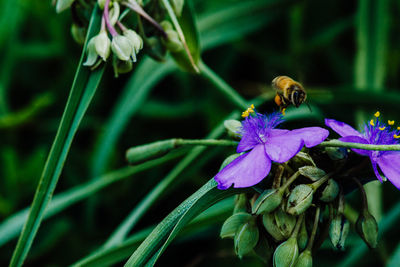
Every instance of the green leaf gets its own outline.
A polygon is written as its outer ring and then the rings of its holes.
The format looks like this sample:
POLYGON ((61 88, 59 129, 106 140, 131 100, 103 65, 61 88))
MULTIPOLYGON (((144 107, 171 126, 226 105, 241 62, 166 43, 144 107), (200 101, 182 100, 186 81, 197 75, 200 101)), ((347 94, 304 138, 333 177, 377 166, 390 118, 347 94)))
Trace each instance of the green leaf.
MULTIPOLYGON (((28 253, 43 217, 45 209, 53 193, 60 175, 74 136, 83 117, 95 93, 103 73, 104 66, 92 72, 87 68, 81 67, 85 53, 83 51, 78 67, 70 93, 70 95, 60 123, 58 131, 44 167, 43 172, 32 203, 29 215, 14 251, 10 266, 21 266, 23 263, 28 253)), ((96 6, 93 11, 86 41, 92 36, 96 34, 99 29, 101 14, 96 6)), ((86 51, 86 43, 83 50, 86 51)))
POLYGON ((158 258, 183 227, 189 223, 192 219, 211 206, 220 200, 239 193, 245 192, 250 189, 235 189, 221 190, 217 189, 217 184, 213 178, 195 193, 187 199, 181 204, 164 219, 143 242, 132 255, 125 265, 126 267, 135 266, 142 266, 146 264, 154 264, 158 258))

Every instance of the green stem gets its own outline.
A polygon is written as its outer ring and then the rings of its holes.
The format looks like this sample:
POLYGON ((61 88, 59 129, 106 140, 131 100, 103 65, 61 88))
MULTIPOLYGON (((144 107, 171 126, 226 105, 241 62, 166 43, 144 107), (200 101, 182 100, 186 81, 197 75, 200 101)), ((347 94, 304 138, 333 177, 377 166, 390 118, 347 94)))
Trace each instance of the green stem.
POLYGON ((283 195, 283 193, 290 185, 292 183, 300 176, 300 172, 298 171, 296 172, 286 181, 284 185, 282 185, 279 189, 279 190, 283 195))
POLYGON ((352 177, 352 179, 357 185, 358 186, 362 196, 362 199, 363 211, 368 211, 368 204, 367 195, 363 186, 356 178, 352 177))
POLYGON ((291 238, 297 238, 300 228, 300 227, 303 222, 304 217, 304 213, 302 213, 298 218, 296 223, 295 228, 292 233, 291 238))
POLYGON ((364 144, 348 142, 344 142, 337 140, 329 140, 331 141, 326 141, 319 144, 318 146, 323 147, 338 147, 351 148, 368 150, 383 151, 400 151, 400 145, 382 145, 364 144))
POLYGON ((326 175, 320 179, 310 185, 314 190, 314 192, 324 183, 334 174, 332 173, 330 173, 326 175))
POLYGON ((319 220, 320 214, 320 207, 318 206, 316 210, 316 212, 313 226, 309 241, 308 242, 306 250, 310 250, 308 251, 312 252, 312 249, 315 238, 317 232, 319 220))
POLYGON ((222 79, 212 70, 207 66, 204 62, 200 61, 199 66, 201 71, 200 75, 209 81, 213 84, 224 94, 239 108, 243 110, 247 109, 249 107, 249 103, 244 99, 229 85, 222 79))

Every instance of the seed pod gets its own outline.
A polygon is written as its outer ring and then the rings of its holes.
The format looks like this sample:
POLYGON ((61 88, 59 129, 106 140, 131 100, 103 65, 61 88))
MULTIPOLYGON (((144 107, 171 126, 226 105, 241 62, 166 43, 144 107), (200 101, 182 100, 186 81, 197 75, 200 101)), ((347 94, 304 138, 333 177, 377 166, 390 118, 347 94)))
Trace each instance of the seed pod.
POLYGON ((346 218, 343 214, 338 214, 332 219, 329 230, 329 234, 332 245, 339 250, 343 250, 347 236, 349 232, 350 224, 346 218))
POLYGON ((236 120, 225 120, 224 122, 224 126, 227 131, 228 135, 233 138, 238 139, 240 138, 240 134, 239 133, 241 129, 242 125, 240 121, 236 120))
POLYGON ((376 248, 377 244, 378 234, 378 226, 376 221, 374 217, 366 210, 364 210, 360 215, 357 220, 356 225, 356 229, 358 233, 367 245, 371 248, 376 248))
POLYGON ((296 261, 295 265, 293 266, 298 267, 312 267, 312 258, 311 251, 307 249, 308 250, 303 251, 299 256, 296 261))
POLYGON ((302 175, 312 180, 312 181, 316 181, 320 179, 327 174, 326 173, 324 170, 323 170, 313 166, 305 166, 298 169, 301 175, 302 175))
POLYGON ((289 196, 287 204, 287 208, 286 210, 289 214, 294 215, 299 215, 306 211, 308 209, 312 202, 314 190, 311 186, 304 184, 300 184, 293 189, 289 196))
POLYGON ((273 266, 276 267, 287 267, 294 266, 295 263, 298 257, 299 253, 296 237, 291 237, 286 241, 279 245, 276 249, 273 256, 273 266))
POLYGON ((339 192, 339 186, 335 180, 331 179, 329 180, 328 181, 326 186, 324 189, 321 194, 320 200, 326 202, 332 202, 337 196, 339 192))
POLYGON ((263 215, 263 224, 268 233, 277 241, 282 241, 288 239, 292 233, 296 223, 296 219, 295 217, 284 212, 281 207, 277 209, 277 210, 271 213, 267 213, 263 215))
POLYGON ((267 189, 258 197, 254 204, 252 208, 252 212, 258 215, 264 213, 268 213, 273 211, 274 210, 281 204, 282 200, 282 196, 283 194, 281 190, 277 189, 267 189))
POLYGON ((239 227, 235 235, 234 239, 235 251, 239 258, 242 258, 242 256, 251 252, 256 245, 258 241, 259 237, 259 232, 258 228, 256 224, 256 217, 251 216, 251 217, 246 223, 239 227))
POLYGON ((234 238, 235 235, 239 228, 239 227, 243 226, 246 222, 250 220, 252 216, 250 214, 242 212, 240 212, 234 214, 227 219, 224 223, 221 230, 220 235, 221 238, 234 238))

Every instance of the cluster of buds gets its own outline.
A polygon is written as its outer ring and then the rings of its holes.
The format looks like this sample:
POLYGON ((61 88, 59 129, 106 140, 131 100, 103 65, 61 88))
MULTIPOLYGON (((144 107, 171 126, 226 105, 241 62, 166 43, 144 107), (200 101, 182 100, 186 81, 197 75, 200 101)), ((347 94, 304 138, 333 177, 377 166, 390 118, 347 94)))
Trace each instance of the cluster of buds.
MULTIPOLYGON (((176 31, 170 22, 167 18, 167 13, 164 6, 160 1, 118 0, 86 0, 82 1, 66 0, 57 0, 56 5, 57 12, 60 12, 70 7, 73 15, 72 17, 74 22, 71 28, 72 35, 77 42, 82 44, 84 43, 89 20, 87 16, 96 3, 102 11, 102 21, 100 31, 88 41, 85 66, 94 69, 111 58, 114 70, 116 76, 121 73, 129 72, 133 68, 133 64, 137 59, 137 54, 145 47, 148 54, 157 60, 163 60, 167 51, 177 52, 183 49, 183 44, 176 31), (135 12, 137 16, 127 16, 130 12, 135 12), (122 20, 125 20, 124 25, 122 20)), ((184 4, 184 0, 172 0, 168 2, 177 17, 181 16, 184 4)))
MULTIPOLYGON (((362 193, 363 206, 357 222, 353 222, 357 232, 370 248, 376 248, 378 231, 376 220, 368 211, 367 199, 359 177, 360 169, 365 170, 363 162, 354 168, 355 163, 360 163, 360 159, 349 150, 338 148, 328 148, 317 147, 310 149, 304 149, 286 163, 274 163, 270 172, 266 179, 252 188, 250 192, 237 195, 233 214, 224 222, 220 234, 222 238, 233 238, 235 251, 240 259, 247 254, 255 254, 268 263, 272 262, 274 266, 312 266, 312 256, 326 238, 330 238, 333 247, 340 250, 344 249, 345 241, 350 229, 350 224, 345 215, 345 194, 358 187, 362 193)), ((238 122, 229 121, 225 124, 228 131, 239 127, 238 122)), ((227 158, 222 165, 221 169, 233 161, 239 154, 235 154, 227 158)))

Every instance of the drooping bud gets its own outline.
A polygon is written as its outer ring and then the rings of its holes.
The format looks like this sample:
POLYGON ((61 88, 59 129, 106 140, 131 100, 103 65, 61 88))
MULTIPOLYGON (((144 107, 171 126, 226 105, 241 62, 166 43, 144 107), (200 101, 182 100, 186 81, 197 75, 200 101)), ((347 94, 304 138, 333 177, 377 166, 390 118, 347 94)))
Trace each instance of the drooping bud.
POLYGON ((286 208, 287 213, 294 215, 299 215, 306 211, 310 206, 312 202, 314 191, 314 189, 309 185, 304 184, 300 184, 293 189, 289 196, 287 204, 287 210, 286 208))
POLYGON ((113 5, 109 12, 109 18, 111 25, 115 25, 119 17, 120 13, 120 7, 118 1, 114 1, 113 4, 113 5))
POLYGON ((240 138, 240 134, 239 133, 241 129, 242 125, 240 121, 236 120, 225 120, 224 122, 224 126, 227 131, 227 132, 229 136, 236 139, 240 138))
POLYGON ((110 53, 111 42, 108 36, 106 31, 101 31, 99 34, 94 37, 95 41, 95 48, 97 53, 105 62, 108 57, 109 57, 110 53))
POLYGON ((289 239, 278 246, 275 251, 273 257, 273 266, 276 267, 287 267, 294 266, 299 254, 299 251, 296 237, 290 237, 289 239))
POLYGON ((132 53, 133 49, 128 38, 122 35, 117 35, 113 37, 111 45, 111 48, 113 52, 118 58, 119 59, 123 61, 127 61, 130 60, 132 53))
POLYGON ((235 202, 235 204, 233 213, 243 212, 247 212, 248 206, 248 201, 247 197, 245 193, 240 194, 236 195, 235 202))
POLYGON ((240 226, 235 235, 234 239, 235 251, 239 258, 242 258, 242 256, 251 252, 256 245, 258 241, 259 237, 259 231, 256 222, 256 218, 255 216, 251 216, 251 217, 246 223, 241 226, 240 226))
POLYGON ((182 13, 182 11, 184 4, 184 0, 171 0, 171 5, 177 17, 180 17, 182 13))
POLYGON ((301 251, 305 249, 307 245, 308 241, 309 240, 307 231, 306 227, 306 223, 305 220, 304 220, 301 226, 298 236, 298 242, 299 250, 301 251))
POLYGON ((364 210, 359 216, 356 223, 356 229, 358 233, 367 245, 371 248, 376 248, 378 240, 378 225, 375 219, 368 211, 369 210, 364 210))
POLYGON ((272 212, 274 210, 281 204, 283 195, 283 191, 278 189, 267 189, 258 197, 253 206, 252 209, 253 214, 257 214, 258 215, 260 214, 272 212))
POLYGON ((337 196, 339 192, 339 186, 335 180, 331 179, 329 180, 328 181, 326 186, 324 189, 321 194, 320 200, 326 202, 330 202, 334 200, 337 196))
POLYGON ((79 44, 84 44, 86 36, 86 33, 87 31, 85 27, 79 27, 78 25, 74 24, 72 24, 71 29, 71 34, 74 40, 79 44))
POLYGON ((330 159, 335 161, 345 159, 347 156, 347 149, 342 147, 327 147, 326 146, 325 151, 330 159))
POLYGON ((87 56, 86 61, 82 64, 85 66, 92 66, 97 62, 98 56, 97 52, 96 51, 95 43, 95 39, 93 36, 89 41, 87 45, 87 56))
POLYGON ((263 224, 268 233, 277 241, 281 241, 285 240, 289 238, 296 224, 296 218, 293 216, 286 213, 279 207, 275 212, 263 214, 263 224))
POLYGON ((242 212, 238 212, 229 217, 224 223, 221 230, 220 235, 221 238, 234 238, 239 228, 245 224, 246 222, 250 220, 252 216, 250 214, 242 212))
POLYGON ((135 32, 135 31, 128 29, 123 32, 123 33, 129 40, 134 50, 133 49, 132 54, 138 54, 139 52, 143 47, 143 40, 140 35, 135 32))
POLYGON ((299 170, 300 174, 308 178, 313 181, 316 181, 320 179, 327 174, 326 173, 324 170, 323 170, 313 166, 306 166, 299 168, 299 170))
POLYGON ((329 235, 333 246, 339 250, 343 250, 347 236, 349 232, 350 224, 346 218, 343 214, 338 214, 332 219, 329 230, 329 235))
POLYGON ((303 251, 299 256, 296 261, 295 265, 293 266, 298 267, 312 267, 312 258, 311 251, 307 249, 308 250, 303 251))

